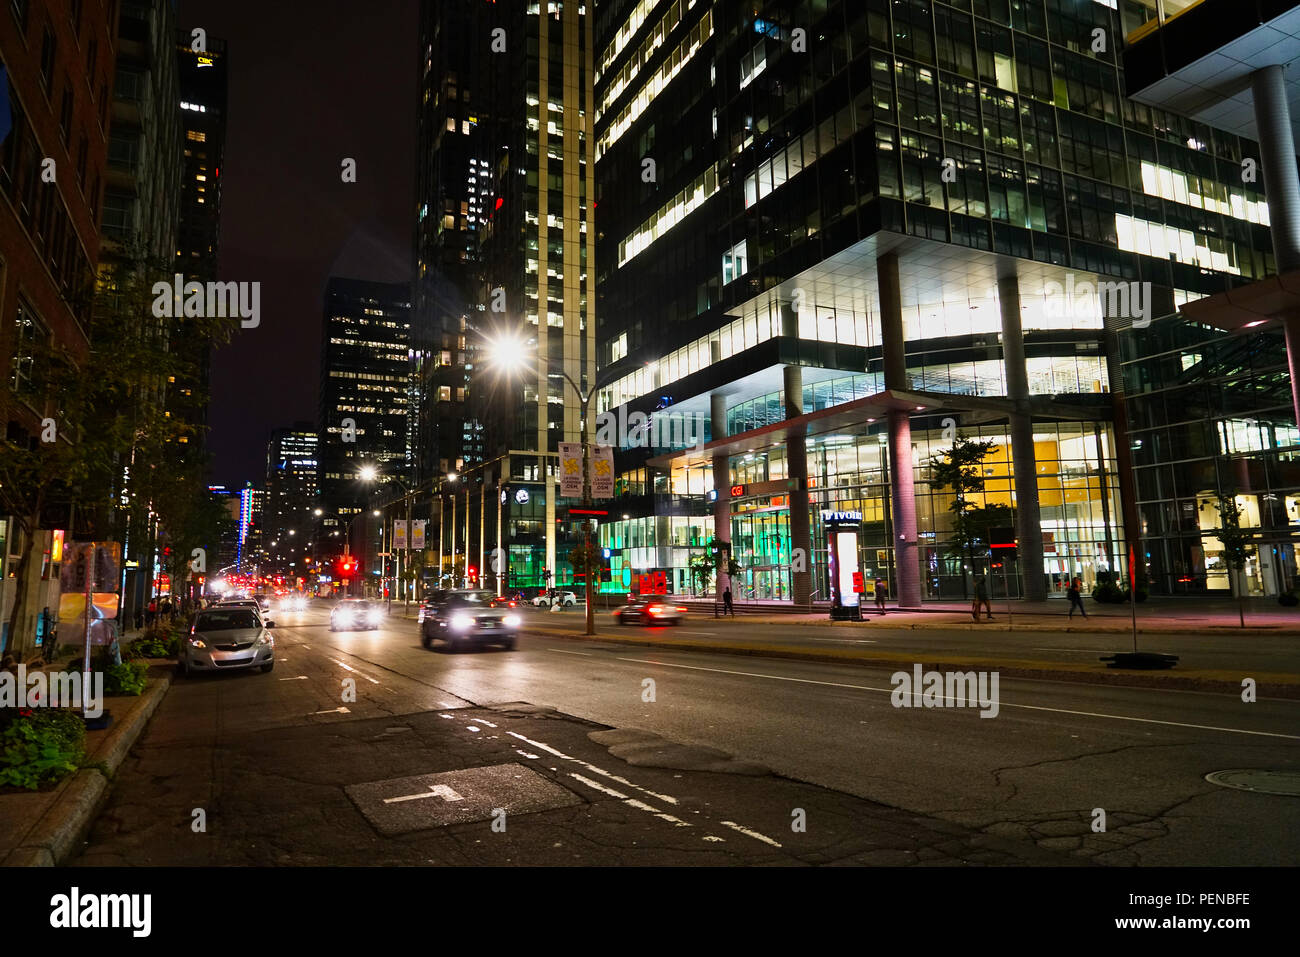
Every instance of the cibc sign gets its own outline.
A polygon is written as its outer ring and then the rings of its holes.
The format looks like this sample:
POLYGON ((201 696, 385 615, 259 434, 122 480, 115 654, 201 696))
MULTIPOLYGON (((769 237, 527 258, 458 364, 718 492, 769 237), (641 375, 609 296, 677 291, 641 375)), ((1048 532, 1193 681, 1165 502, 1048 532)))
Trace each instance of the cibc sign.
POLYGON ((861 581, 858 554, 859 537, 862 520, 862 511, 821 510, 822 525, 826 528, 830 566, 829 570, 830 590, 832 602, 830 616, 832 620, 862 620, 861 609, 861 596, 856 583, 861 581))

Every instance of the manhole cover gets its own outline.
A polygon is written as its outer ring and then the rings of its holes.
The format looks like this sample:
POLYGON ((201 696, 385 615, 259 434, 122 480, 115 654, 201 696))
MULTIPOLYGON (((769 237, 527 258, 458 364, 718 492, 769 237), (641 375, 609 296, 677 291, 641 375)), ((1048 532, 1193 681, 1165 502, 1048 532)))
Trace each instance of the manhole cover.
POLYGON ((1211 783, 1221 786, 1253 792, 1289 796, 1300 796, 1300 771, 1282 771, 1262 769, 1233 769, 1214 772, 1206 775, 1205 779, 1211 783))
POLYGON ((580 797, 518 763, 409 777, 347 786, 344 790, 379 833, 386 836, 456 824, 492 819, 496 810, 503 809, 509 814, 533 813, 583 803, 580 797))

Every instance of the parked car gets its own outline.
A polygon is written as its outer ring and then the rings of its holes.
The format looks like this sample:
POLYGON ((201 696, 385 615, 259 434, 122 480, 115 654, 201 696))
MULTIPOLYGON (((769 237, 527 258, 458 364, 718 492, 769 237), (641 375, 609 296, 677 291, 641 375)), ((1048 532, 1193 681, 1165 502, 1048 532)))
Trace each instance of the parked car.
POLYGON ((331 631, 348 630, 376 630, 383 621, 383 608, 379 604, 363 599, 345 599, 332 608, 329 626, 331 631))
POLYGON ((613 613, 620 624, 625 625, 635 622, 645 625, 667 624, 680 625, 687 611, 686 607, 677 605, 661 596, 631 596, 628 604, 613 613))
POLYGON ((263 618, 255 608, 219 606, 197 612, 192 619, 189 635, 183 643, 178 662, 178 671, 187 677, 197 672, 259 667, 265 672, 272 672, 274 664, 274 640, 271 632, 274 622, 263 618))
POLYGON ((574 592, 561 590, 551 594, 542 592, 532 600, 532 604, 537 607, 545 607, 557 605, 562 606, 572 606, 577 604, 578 600, 577 596, 574 592))
POLYGON ((494 605, 495 595, 490 591, 465 589, 441 591, 433 594, 423 603, 418 616, 422 642, 425 648, 433 648, 435 642, 440 640, 446 642, 448 650, 457 651, 473 646, 496 644, 510 650, 515 649, 517 632, 521 624, 521 617, 507 608, 494 605))

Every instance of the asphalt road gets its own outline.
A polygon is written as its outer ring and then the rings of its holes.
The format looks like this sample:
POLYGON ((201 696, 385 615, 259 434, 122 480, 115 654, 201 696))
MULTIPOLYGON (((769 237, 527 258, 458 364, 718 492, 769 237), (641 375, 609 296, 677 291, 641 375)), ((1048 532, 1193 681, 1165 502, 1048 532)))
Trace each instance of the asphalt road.
MULTIPOLYGON (((272 673, 226 674, 178 680, 127 764, 78 864, 395 863, 745 863, 1223 865, 1283 865, 1300 858, 1300 799, 1225 788, 1204 780, 1209 772, 1245 767, 1300 772, 1300 701, 1264 699, 1248 705, 1235 695, 1001 679, 996 717, 983 718, 978 707, 894 707, 888 669, 576 641, 537 633, 561 615, 528 612, 518 650, 455 654, 421 648, 415 623, 395 617, 375 632, 329 633, 322 611, 277 614, 277 667, 272 673)), ((713 620, 695 620, 665 633, 718 630, 713 620)))

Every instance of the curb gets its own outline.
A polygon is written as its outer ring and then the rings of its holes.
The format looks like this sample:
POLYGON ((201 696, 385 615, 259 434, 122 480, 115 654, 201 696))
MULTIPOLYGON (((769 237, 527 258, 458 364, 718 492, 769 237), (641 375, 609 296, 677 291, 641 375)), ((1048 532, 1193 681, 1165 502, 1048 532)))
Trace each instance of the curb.
POLYGON ((70 858, 88 833, 108 793, 110 778, 122 764, 170 688, 171 675, 165 674, 149 680, 141 702, 127 722, 114 726, 96 751, 86 758, 102 763, 108 770, 108 777, 98 768, 82 768, 66 782, 61 793, 23 839, 23 843, 9 853, 0 866, 58 866, 70 858))
MULTIPOLYGON (((995 670, 1002 676, 1091 684, 1172 689, 1239 694, 1242 689, 1240 680, 1193 674, 1178 674, 1169 672, 1129 671, 1099 667, 1094 670, 1080 670, 1050 662, 949 657, 926 654, 919 656, 900 655, 893 657, 857 654, 847 649, 829 650, 714 643, 678 643, 660 640, 599 636, 590 639, 582 633, 538 632, 550 637, 576 641, 593 640, 625 645, 733 655, 856 665, 862 667, 895 667, 920 664, 924 670, 995 670)), ((1276 698, 1300 699, 1300 675, 1294 683, 1258 678, 1258 695, 1276 698)))

